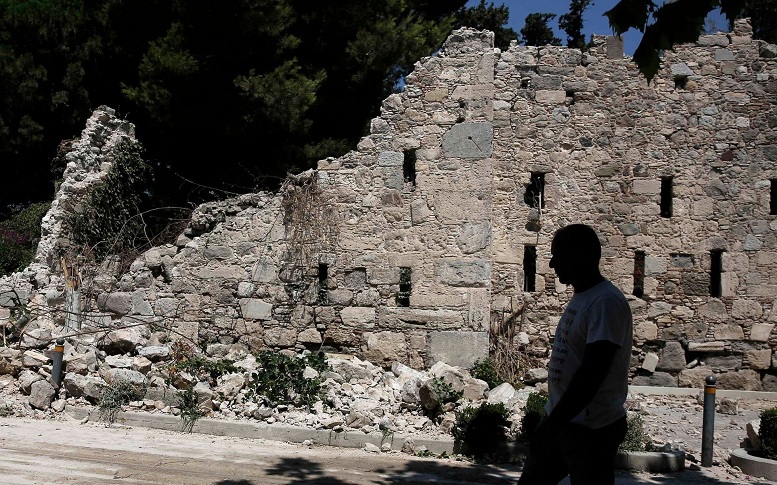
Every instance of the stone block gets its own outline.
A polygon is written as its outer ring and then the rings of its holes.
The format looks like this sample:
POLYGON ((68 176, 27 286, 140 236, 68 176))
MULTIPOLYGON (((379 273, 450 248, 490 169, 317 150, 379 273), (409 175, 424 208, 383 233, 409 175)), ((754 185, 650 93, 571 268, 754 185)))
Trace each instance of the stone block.
POLYGON ((720 352, 724 351, 725 347, 725 342, 719 341, 712 341, 708 342, 689 342, 688 347, 688 351, 695 352, 720 352))
POLYGON ((427 203, 425 199, 420 198, 413 200, 410 204, 412 225, 420 224, 428 220, 433 214, 427 203))
POLYGON ((716 340, 744 340, 744 332, 742 327, 738 325, 719 325, 715 327, 714 335, 716 340))
POLYGON ((300 332, 297 337, 297 341, 303 344, 318 344, 322 343, 321 333, 315 328, 310 328, 300 332))
POLYGON ((493 125, 488 122, 464 122, 455 125, 448 130, 442 137, 442 147, 443 153, 446 158, 487 158, 491 156, 493 149, 493 125))
POLYGON ((491 262, 487 260, 461 260, 445 259, 435 261, 434 267, 436 280, 447 285, 459 287, 486 287, 490 284, 491 278, 491 262))
POLYGON ((664 258, 651 257, 649 256, 645 258, 645 276, 653 276, 662 274, 666 273, 667 269, 667 262, 664 258))
POLYGON ((376 318, 376 311, 374 307, 346 307, 341 310, 340 314, 343 324, 351 326, 356 326, 366 328, 370 328, 374 326, 376 318))
POLYGON ((705 360, 705 364, 707 367, 716 371, 722 371, 737 370, 742 367, 742 356, 737 354, 732 354, 728 355, 716 355, 708 356, 705 360))
POLYGON ((367 332, 363 334, 362 351, 362 358, 374 364, 389 368, 393 362, 406 362, 408 357, 408 346, 404 334, 395 332, 379 332, 375 333, 367 332))
POLYGON ((692 273, 682 273, 680 281, 680 285, 683 291, 686 295, 701 296, 709 296, 709 276, 705 273, 692 273))
POLYGON ((636 194, 640 194, 655 195, 660 193, 661 189, 661 179, 633 179, 633 192, 636 194))
POLYGON ((613 59, 615 60, 622 59, 624 54, 624 49, 623 38, 616 36, 607 36, 605 42, 605 46, 607 59, 613 59))
POLYGON ((748 340, 760 342, 767 342, 771 335, 774 325, 772 324, 753 324, 750 330, 750 334, 748 340))
POLYGON ((658 328, 656 324, 652 322, 641 322, 634 326, 634 340, 638 342, 652 341, 657 339, 658 335, 658 328))
POLYGON ((731 61, 735 60, 734 56, 731 50, 727 49, 715 49, 715 61, 731 61))
POLYGON ((637 376, 633 378, 631 384, 637 386, 647 386, 670 387, 677 387, 678 383, 677 377, 665 372, 656 372, 648 376, 637 376))
POLYGON ((772 359, 772 351, 769 349, 752 349, 744 351, 744 363, 752 369, 765 370, 770 368, 772 359))
POLYGON ((369 278, 369 283, 372 285, 384 285, 399 284, 400 280, 400 270, 398 267, 390 268, 383 268, 375 267, 370 269, 369 278))
POLYGON ((297 330, 292 328, 278 327, 273 327, 265 330, 264 339, 265 344, 271 347, 283 347, 287 348, 295 345, 297 341, 297 330))
POLYGON ((121 315, 125 315, 129 313, 132 307, 132 293, 126 292, 117 292, 100 295, 98 301, 102 310, 115 314, 121 315))
POLYGON ((733 301, 731 315, 733 318, 750 319, 760 319, 763 314, 763 308, 759 302, 752 300, 738 299, 733 301))
POLYGON ((535 102, 542 104, 564 104, 566 101, 566 90, 537 90, 535 93, 535 102))
POLYGON ((655 372, 656 368, 659 358, 657 354, 651 352, 646 354, 645 358, 644 358, 640 368, 647 371, 652 373, 655 372))
POLYGON ((268 320, 272 319, 272 311, 273 305, 260 299, 255 299, 248 298, 239 300, 239 304, 243 318, 258 320, 268 320))
POLYGON ((713 374, 713 371, 709 368, 705 366, 701 366, 683 370, 678 374, 678 387, 685 387, 703 389, 705 385, 705 381, 706 377, 713 374))
POLYGON ((432 365, 438 362, 443 362, 452 366, 457 366, 468 369, 478 360, 482 360, 488 357, 489 341, 488 332, 444 331, 429 333, 429 360, 428 365, 432 365))
POLYGON ((491 224, 487 222, 474 223, 466 222, 461 227, 461 231, 456 239, 456 243, 460 250, 465 254, 471 254, 484 249, 490 244, 491 236, 491 224))
POLYGON ((669 314, 671 311, 672 307, 670 303, 660 301, 656 301, 651 303, 648 308, 648 318, 654 318, 658 316, 669 314))
POLYGON ((404 154, 400 152, 392 151, 383 151, 378 156, 378 165, 382 167, 402 167, 404 162, 404 154))
POLYGON ((759 372, 753 370, 742 370, 734 372, 729 372, 719 375, 717 379, 717 388, 720 389, 741 390, 752 391, 761 391, 762 389, 759 372))
POLYGON ((656 369, 662 371, 677 372, 686 368, 685 350, 683 348, 681 343, 676 341, 666 342, 665 346, 661 353, 656 369))

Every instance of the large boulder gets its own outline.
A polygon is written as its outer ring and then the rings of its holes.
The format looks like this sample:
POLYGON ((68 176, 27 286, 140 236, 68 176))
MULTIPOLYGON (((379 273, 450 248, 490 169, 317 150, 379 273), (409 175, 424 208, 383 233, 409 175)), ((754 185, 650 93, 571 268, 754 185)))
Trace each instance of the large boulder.
POLYGON ((28 369, 24 369, 19 375, 18 379, 19 387, 22 393, 26 395, 30 395, 32 385, 36 382, 44 379, 41 375, 36 372, 32 371, 28 369))
POLYGON ((99 343, 100 348, 109 354, 122 354, 132 352, 137 346, 142 345, 145 341, 139 329, 134 327, 112 330, 99 343))
POLYGON ((98 402, 106 383, 102 378, 90 376, 84 376, 70 372, 65 375, 63 380, 63 384, 69 396, 76 398, 83 397, 92 402, 98 402))
POLYGON ((0 347, 0 375, 4 375, 9 374, 15 376, 19 374, 23 368, 22 359, 21 360, 22 353, 21 351, 6 347, 0 347))
POLYGON ((44 410, 48 409, 52 402, 56 392, 53 386, 46 379, 36 381, 32 385, 30 395, 28 401, 33 408, 44 410))

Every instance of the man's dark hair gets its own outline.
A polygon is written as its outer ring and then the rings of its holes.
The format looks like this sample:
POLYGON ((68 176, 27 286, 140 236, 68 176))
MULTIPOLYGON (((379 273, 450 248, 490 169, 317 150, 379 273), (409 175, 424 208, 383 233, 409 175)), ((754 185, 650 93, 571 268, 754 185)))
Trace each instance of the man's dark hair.
POLYGON ((562 244, 567 249, 572 248, 582 262, 598 265, 601 258, 601 243, 594 229, 588 225, 582 224, 572 224, 561 228, 556 231, 552 242, 552 246, 557 247, 562 244))

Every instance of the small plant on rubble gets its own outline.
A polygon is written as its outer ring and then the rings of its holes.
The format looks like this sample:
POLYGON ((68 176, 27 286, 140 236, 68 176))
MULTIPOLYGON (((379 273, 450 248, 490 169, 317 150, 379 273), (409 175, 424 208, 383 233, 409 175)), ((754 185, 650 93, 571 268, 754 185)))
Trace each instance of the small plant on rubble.
POLYGON ((628 412, 627 417, 627 432, 624 440, 619 447, 619 451, 632 452, 640 452, 649 451, 652 446, 651 440, 644 429, 644 421, 641 415, 635 412, 628 412))
POLYGON ((520 433, 521 438, 526 441, 530 441, 533 433, 542 418, 546 415, 545 406, 548 401, 548 396, 538 392, 533 392, 529 394, 526 405, 524 409, 524 415, 521 420, 520 433))
POLYGON ((455 442, 455 448, 464 454, 482 458, 501 459, 497 455, 501 446, 506 442, 506 431, 510 424, 508 419, 509 412, 503 403, 484 403, 477 407, 469 406, 456 413, 456 421, 452 432, 455 442))
POLYGON ((209 360, 207 358, 194 354, 193 346, 179 340, 174 343, 171 348, 172 362, 168 367, 168 384, 174 384, 182 372, 186 372, 191 374, 199 380, 206 381, 212 385, 220 376, 230 373, 239 372, 232 361, 227 359, 209 360))
POLYGON ((470 370, 472 377, 485 381, 488 385, 490 389, 493 389, 504 381, 499 375, 495 367, 494 362, 491 358, 486 358, 481 360, 476 361, 470 370))
POLYGON ((772 460, 777 460, 777 408, 770 408, 761 412, 760 417, 760 423, 758 435, 759 437, 760 456, 772 460))
POLYGON ((183 389, 178 391, 178 406, 180 410, 180 415, 182 422, 182 432, 191 433, 196 422, 200 418, 204 415, 203 411, 200 408, 197 394, 191 385, 183 389))
POLYGON ((429 382, 429 387, 436 395, 440 404, 451 402, 456 402, 463 397, 463 391, 456 391, 451 384, 440 377, 434 377, 429 382))
POLYGON ((249 385, 253 395, 272 404, 283 403, 297 403, 309 406, 319 399, 322 392, 321 386, 323 379, 319 376, 323 372, 330 369, 322 353, 313 353, 303 357, 290 357, 279 352, 263 351, 256 357, 260 368, 253 373, 249 385), (318 376, 305 378, 304 374, 306 367, 310 367, 317 372, 318 376))
POLYGON ((145 393, 144 390, 126 380, 118 380, 104 387, 101 394, 98 405, 100 420, 105 421, 108 427, 115 422, 119 413, 125 405, 132 401, 141 399, 145 393))

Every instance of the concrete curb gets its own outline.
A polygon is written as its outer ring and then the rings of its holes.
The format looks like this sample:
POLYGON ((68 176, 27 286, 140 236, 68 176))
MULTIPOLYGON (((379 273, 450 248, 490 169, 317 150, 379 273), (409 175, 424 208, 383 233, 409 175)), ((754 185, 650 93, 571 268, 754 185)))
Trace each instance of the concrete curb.
MULTIPOLYGON (((704 389, 696 388, 664 387, 652 386, 633 386, 629 385, 629 393, 637 393, 647 395, 684 396, 696 396, 702 394, 704 389)), ((773 400, 777 401, 777 392, 732 390, 716 389, 716 397, 739 399, 758 399, 773 400)))
POLYGON ((749 449, 734 449, 730 457, 730 461, 731 465, 739 467, 746 474, 767 479, 771 481, 777 481, 777 461, 751 455, 749 449))
POLYGON ((619 451, 616 456, 615 464, 616 469, 645 471, 655 473, 679 472, 685 470, 685 453, 680 451, 670 452, 625 452, 619 451))
MULTIPOLYGON (((438 454, 445 452, 449 455, 453 453, 453 439, 433 439, 416 437, 398 433, 384 436, 378 433, 366 434, 360 431, 339 432, 295 426, 254 422, 231 421, 202 418, 195 423, 192 432, 213 435, 298 443, 309 440, 317 444, 351 448, 363 448, 368 442, 379 447, 384 443, 390 443, 393 450, 400 450, 406 437, 412 439, 416 449, 424 445, 431 453, 438 454)), ((118 414, 117 422, 125 425, 175 431, 182 431, 182 420, 177 416, 139 412, 125 411, 118 414)), ((77 419, 82 419, 89 415, 97 416, 96 408, 66 406, 65 412, 77 419)))

